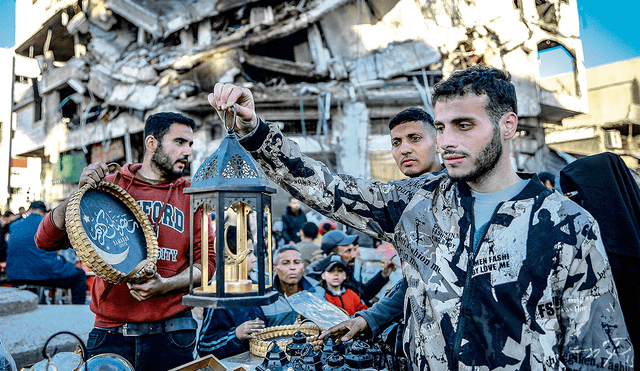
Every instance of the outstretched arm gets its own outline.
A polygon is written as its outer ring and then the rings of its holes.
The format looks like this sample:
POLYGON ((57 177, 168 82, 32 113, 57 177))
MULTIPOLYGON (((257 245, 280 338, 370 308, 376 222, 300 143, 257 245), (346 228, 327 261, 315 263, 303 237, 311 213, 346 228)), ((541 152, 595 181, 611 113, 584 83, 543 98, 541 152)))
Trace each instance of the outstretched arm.
POLYGON ((403 211, 413 194, 426 183, 422 178, 404 179, 400 181, 387 183, 357 178, 349 175, 332 173, 325 165, 312 159, 301 152, 297 143, 283 135, 276 125, 271 125, 258 119, 254 110, 254 101, 250 91, 230 84, 219 84, 209 98, 210 102, 222 118, 225 112, 233 111, 233 104, 237 109, 236 131, 241 137, 240 142, 261 166, 267 176, 290 194, 321 213, 341 223, 353 227, 381 240, 392 241, 395 227, 403 211))

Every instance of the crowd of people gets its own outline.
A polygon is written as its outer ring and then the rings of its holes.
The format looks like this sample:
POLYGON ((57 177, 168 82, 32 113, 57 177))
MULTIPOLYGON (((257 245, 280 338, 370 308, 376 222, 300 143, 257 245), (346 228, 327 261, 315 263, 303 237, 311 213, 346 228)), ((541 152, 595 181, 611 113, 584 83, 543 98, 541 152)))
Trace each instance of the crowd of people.
MULTIPOLYGON (((191 217, 189 198, 183 191, 191 183, 183 177, 193 142, 194 121, 176 113, 157 113, 145 122, 143 163, 125 165, 119 174, 110 174, 106 165, 98 162, 85 168, 77 186, 96 185, 101 180, 117 181, 138 203, 158 203, 160 212, 150 216, 161 249, 170 250, 157 261, 157 271, 146 271, 145 282, 113 285, 99 278, 92 284, 90 306, 96 317, 87 345, 89 356, 107 352, 121 354, 139 370, 168 370, 210 353, 222 359, 248 350, 249 340, 264 328, 295 323, 300 318, 286 298, 304 290, 343 309, 351 318, 323 332, 321 339, 332 335, 345 342, 360 334, 377 336, 392 326, 399 335, 398 347, 412 369, 515 369, 633 370, 640 307, 635 282, 636 259, 640 257, 639 235, 640 190, 619 158, 611 154, 576 161, 562 171, 558 181, 570 199, 557 190, 555 176, 516 173, 510 164, 510 146, 518 128, 517 99, 508 72, 477 65, 454 73, 433 88, 434 116, 415 108, 402 111, 389 122, 392 155, 405 179, 384 183, 330 172, 325 165, 302 154, 297 144, 283 135, 278 126, 259 119, 250 90, 230 84, 217 83, 208 100, 222 118, 226 111, 237 112, 235 130, 241 144, 270 175, 291 197, 281 220, 282 241, 273 255, 274 285, 279 295, 274 303, 257 307, 204 309, 201 329, 181 300, 189 285, 189 259, 195 262, 193 280, 199 285, 202 276, 200 214, 191 217), (355 272, 359 246, 374 247, 380 242, 391 243, 399 254, 403 276, 379 301, 377 296, 397 266, 389 259, 373 277, 363 283, 355 272), (181 226, 195 225, 193 257, 189 256, 189 233, 170 221, 180 211, 185 218, 181 226), (301 202, 331 220, 316 223, 301 210, 301 202), (597 197, 605 192, 618 201, 613 209, 597 197)), ((26 251, 29 237, 34 243, 29 249, 48 255, 70 247, 64 218, 69 199, 48 212, 42 203, 32 204, 24 220, 14 221, 9 230, 7 268, 13 241, 26 251)), ((247 271, 254 269, 253 235, 247 232, 247 271)), ((210 255, 208 278, 214 276, 215 256, 210 255)), ((214 231, 210 228, 208 242, 213 252, 214 231)), ((33 276, 15 276, 16 280, 34 280, 33 276)), ((237 234, 231 226, 226 233, 237 234)))

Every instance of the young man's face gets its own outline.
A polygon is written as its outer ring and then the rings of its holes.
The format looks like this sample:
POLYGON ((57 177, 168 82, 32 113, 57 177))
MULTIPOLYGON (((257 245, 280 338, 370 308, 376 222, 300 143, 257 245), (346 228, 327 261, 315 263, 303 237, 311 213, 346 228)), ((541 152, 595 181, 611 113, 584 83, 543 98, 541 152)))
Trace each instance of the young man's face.
POLYGON ((166 180, 173 180, 183 176, 189 157, 192 153, 193 137, 193 131, 189 126, 181 124, 172 124, 167 132, 159 143, 151 159, 152 166, 155 167, 166 180))
POLYGON ((274 270, 279 280, 284 283, 290 285, 297 284, 302 278, 304 266, 301 257, 300 253, 294 250, 288 250, 279 254, 276 265, 274 266, 274 270))
POLYGON ((321 277, 326 283, 328 288, 333 290, 337 290, 341 288, 343 283, 346 279, 346 273, 343 267, 339 266, 335 266, 330 270, 322 273, 321 277))
POLYGON ((463 96, 436 102, 434 111, 435 115, 435 124, 437 131, 436 142, 441 153, 450 178, 457 181, 475 182, 492 173, 496 169, 502 155, 503 149, 500 127, 493 124, 485 109, 486 95, 478 96, 472 93, 463 96))
POLYGON ((436 144, 432 136, 428 131, 425 124, 419 121, 410 121, 395 126, 390 132, 392 148, 391 152, 398 167, 405 176, 412 177, 416 177, 428 172, 436 171, 439 167, 436 161, 436 144))

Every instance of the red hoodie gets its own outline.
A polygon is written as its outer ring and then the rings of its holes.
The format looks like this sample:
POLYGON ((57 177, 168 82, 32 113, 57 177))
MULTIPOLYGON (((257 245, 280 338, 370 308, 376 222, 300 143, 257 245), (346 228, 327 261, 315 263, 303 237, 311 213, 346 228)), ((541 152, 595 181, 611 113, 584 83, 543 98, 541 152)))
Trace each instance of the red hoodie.
MULTIPOLYGON (((130 194, 142 208, 152 223, 159 219, 158 243, 160 252, 157 264, 157 271, 163 277, 171 277, 188 268, 189 263, 190 225, 190 197, 182 191, 190 186, 190 182, 180 178, 171 182, 151 184, 134 177, 134 173, 141 168, 142 164, 126 164, 122 169, 122 177, 118 184, 130 194), (162 218, 157 218, 166 201, 166 207, 162 218)), ((101 301, 101 296, 107 286, 108 282, 96 276, 93 284, 90 308, 96 314, 95 327, 107 328, 120 326, 127 322, 142 322, 163 320, 190 308, 183 306, 181 300, 184 293, 171 293, 140 302, 131 296, 126 284, 113 285, 105 299, 101 301)), ((67 248, 70 244, 67 233, 56 228, 47 214, 40 223, 35 239, 39 247, 67 248)), ((200 242, 201 212, 199 209, 194 220, 194 262, 200 262, 201 258, 200 242)), ((209 277, 213 274, 215 268, 214 255, 210 252, 209 277)), ((213 232, 210 224, 209 239, 209 251, 213 252, 213 232)), ((112 181, 116 175, 108 175, 104 180, 112 181)))

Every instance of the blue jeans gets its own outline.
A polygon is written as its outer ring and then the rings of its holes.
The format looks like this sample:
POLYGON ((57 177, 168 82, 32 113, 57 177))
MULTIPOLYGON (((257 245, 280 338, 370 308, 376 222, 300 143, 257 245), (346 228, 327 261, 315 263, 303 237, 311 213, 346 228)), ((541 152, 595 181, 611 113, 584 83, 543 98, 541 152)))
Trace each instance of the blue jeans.
POLYGON ((90 332, 87 344, 87 359, 99 354, 108 353, 115 353, 127 359, 134 367, 136 371, 165 371, 185 364, 194 360, 193 354, 196 341, 196 330, 182 330, 153 335, 133 336, 127 336, 110 330, 95 328, 90 332))

